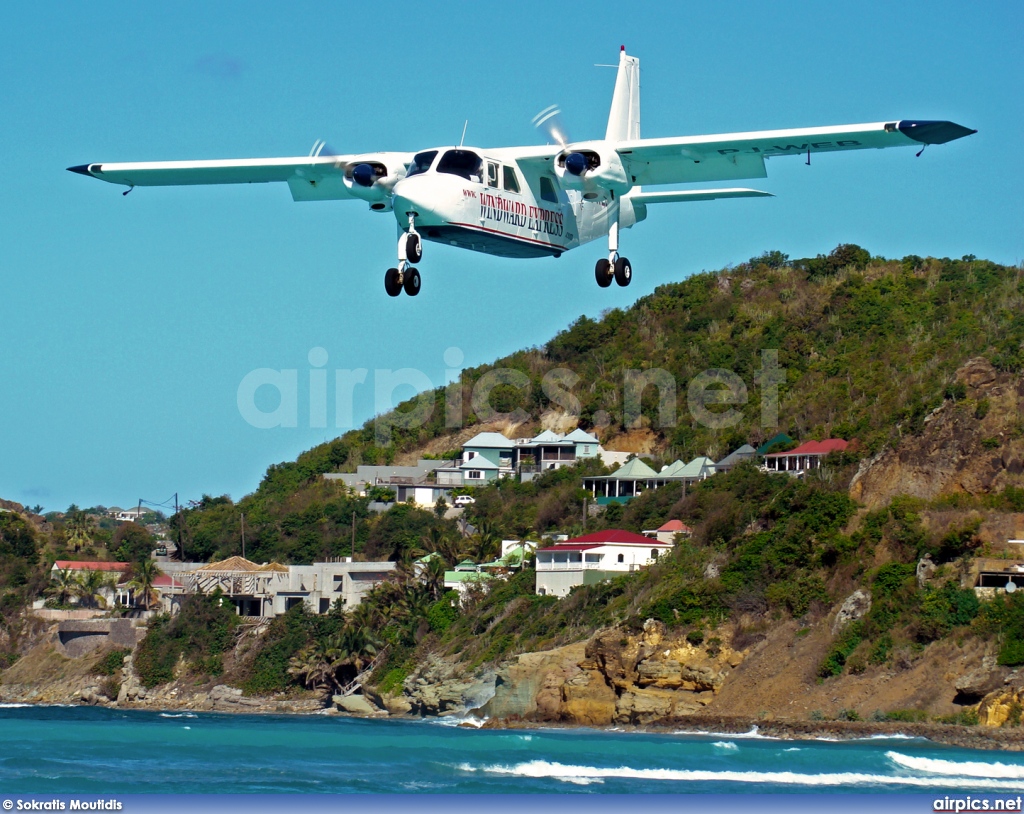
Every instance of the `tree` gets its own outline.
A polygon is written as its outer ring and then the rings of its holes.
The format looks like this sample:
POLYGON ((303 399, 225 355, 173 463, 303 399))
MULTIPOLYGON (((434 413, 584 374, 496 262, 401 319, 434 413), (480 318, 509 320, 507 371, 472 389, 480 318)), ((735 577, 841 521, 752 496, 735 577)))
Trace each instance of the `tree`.
POLYGON ((446 568, 446 564, 442 555, 436 554, 422 563, 420 578, 434 601, 438 599, 444 591, 444 584, 446 568))
POLYGON ((483 520, 479 525, 478 530, 474 537, 474 553, 480 563, 494 559, 500 551, 501 533, 496 524, 488 520, 483 520))
POLYGON ((117 528, 111 545, 118 559, 123 562, 137 563, 149 558, 155 546, 155 540, 145 527, 133 522, 126 522, 117 528))
POLYGON ((79 585, 76 574, 69 568, 65 568, 59 570, 51 576, 51 585, 47 587, 45 592, 56 597, 61 605, 66 605, 69 597, 75 594, 79 585))
POLYGON ((89 570, 82 573, 77 580, 76 590, 83 605, 93 608, 105 608, 107 601, 105 594, 114 584, 111 576, 107 573, 96 570, 89 570))
POLYGON ((156 579, 164 574, 153 559, 147 558, 135 563, 133 567, 133 577, 127 585, 135 592, 137 597, 141 594, 145 610, 149 610, 151 601, 155 596, 154 584, 156 579))
POLYGON ((69 544, 73 546, 76 551, 83 547, 88 547, 93 542, 91 537, 93 526, 93 521, 89 515, 72 504, 68 513, 67 527, 69 535, 69 544))
POLYGON ((290 659, 288 670, 288 674, 303 681, 307 689, 324 689, 333 683, 336 687, 337 656, 332 644, 325 640, 317 640, 306 646, 290 659))

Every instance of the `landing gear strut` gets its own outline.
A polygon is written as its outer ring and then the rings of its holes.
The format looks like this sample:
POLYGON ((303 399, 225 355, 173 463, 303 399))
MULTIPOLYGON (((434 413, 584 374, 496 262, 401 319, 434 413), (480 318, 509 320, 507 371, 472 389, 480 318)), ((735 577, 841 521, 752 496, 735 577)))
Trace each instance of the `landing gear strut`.
POLYGON ((612 223, 609 232, 609 255, 607 259, 598 260, 595 269, 596 281, 600 287, 609 287, 613 279, 621 287, 628 286, 631 281, 632 275, 631 265, 627 259, 618 255, 618 223, 612 223))
POLYGON ((420 292, 421 284, 421 276, 417 269, 409 264, 418 263, 422 258, 422 238, 415 229, 415 213, 409 213, 409 224, 408 231, 400 235, 397 250, 399 267, 388 269, 385 275, 385 289, 387 294, 392 297, 396 297, 404 290, 407 295, 415 296, 420 292))

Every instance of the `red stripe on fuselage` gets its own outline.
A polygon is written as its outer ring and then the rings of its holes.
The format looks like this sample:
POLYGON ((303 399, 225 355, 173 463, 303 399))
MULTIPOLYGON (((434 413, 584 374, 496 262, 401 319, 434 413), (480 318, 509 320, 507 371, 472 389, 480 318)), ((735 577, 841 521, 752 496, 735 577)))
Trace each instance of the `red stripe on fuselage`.
POLYGON ((555 244, 531 238, 524 237, 519 235, 506 233, 500 230, 458 222, 449 222, 449 225, 456 226, 499 235, 508 239, 528 242, 536 244, 560 251, 566 250, 565 246, 559 244, 555 244))

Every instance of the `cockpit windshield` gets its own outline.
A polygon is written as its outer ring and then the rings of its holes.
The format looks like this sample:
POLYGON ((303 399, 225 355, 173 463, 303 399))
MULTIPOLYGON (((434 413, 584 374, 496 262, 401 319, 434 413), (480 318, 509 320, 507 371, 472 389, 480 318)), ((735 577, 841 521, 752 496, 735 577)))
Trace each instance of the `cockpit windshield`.
POLYGON ((406 177, 410 177, 416 175, 426 172, 430 167, 438 153, 439 152, 435 150, 423 152, 416 154, 407 171, 406 177))
POLYGON ((437 172, 456 175, 473 182, 482 182, 482 160, 477 154, 471 151, 462 149, 453 149, 444 153, 437 166, 437 172))

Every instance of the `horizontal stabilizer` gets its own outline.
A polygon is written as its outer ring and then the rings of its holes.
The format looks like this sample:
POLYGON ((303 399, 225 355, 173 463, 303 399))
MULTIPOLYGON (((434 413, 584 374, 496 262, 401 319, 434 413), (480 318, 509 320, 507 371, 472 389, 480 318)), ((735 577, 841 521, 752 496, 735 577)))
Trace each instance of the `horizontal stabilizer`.
POLYGON ((774 197, 771 193, 747 188, 729 188, 725 189, 709 189, 685 191, 643 192, 628 196, 636 204, 645 204, 706 201, 720 199, 774 197))

